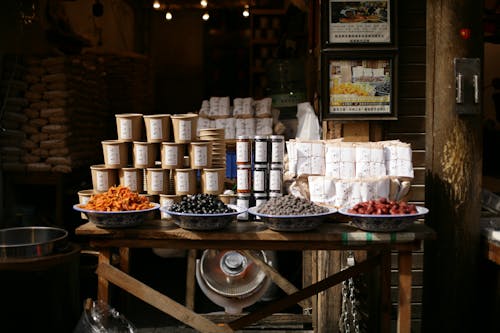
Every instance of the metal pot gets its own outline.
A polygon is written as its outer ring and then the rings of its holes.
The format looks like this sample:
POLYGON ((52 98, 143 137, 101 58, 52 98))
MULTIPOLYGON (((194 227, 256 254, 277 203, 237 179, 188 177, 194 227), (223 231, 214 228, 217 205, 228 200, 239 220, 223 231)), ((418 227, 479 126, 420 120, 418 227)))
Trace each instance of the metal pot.
POLYGON ((40 257, 52 254, 55 252, 63 250, 67 247, 68 242, 67 240, 68 232, 63 229, 51 227, 33 226, 31 227, 23 227, 0 229, 0 258, 25 258, 40 257))

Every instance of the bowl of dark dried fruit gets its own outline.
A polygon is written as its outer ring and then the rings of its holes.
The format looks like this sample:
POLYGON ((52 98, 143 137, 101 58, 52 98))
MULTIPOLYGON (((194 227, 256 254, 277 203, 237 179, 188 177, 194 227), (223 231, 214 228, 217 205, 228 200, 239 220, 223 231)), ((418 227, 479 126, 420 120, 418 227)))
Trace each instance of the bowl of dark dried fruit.
POLYGON ((274 197, 270 199, 265 203, 259 206, 249 207, 248 212, 255 216, 257 220, 262 222, 268 228, 275 231, 286 232, 298 232, 312 230, 316 228, 332 214, 338 211, 334 208, 330 208, 317 205, 305 199, 296 197, 289 194, 281 197, 274 197))
POLYGON ((404 201, 394 201, 384 198, 380 198, 376 200, 371 200, 359 203, 350 208, 343 208, 339 209, 339 213, 344 215, 350 217, 352 224, 361 230, 373 232, 396 232, 405 230, 414 223, 417 219, 422 217, 430 211, 427 208, 408 203, 404 201))
POLYGON ((165 207, 160 207, 160 211, 169 214, 175 224, 184 229, 202 231, 219 230, 225 228, 231 223, 236 220, 237 215, 246 211, 246 209, 235 205, 225 205, 216 195, 202 194, 184 196, 181 201, 173 204, 168 209, 165 207))

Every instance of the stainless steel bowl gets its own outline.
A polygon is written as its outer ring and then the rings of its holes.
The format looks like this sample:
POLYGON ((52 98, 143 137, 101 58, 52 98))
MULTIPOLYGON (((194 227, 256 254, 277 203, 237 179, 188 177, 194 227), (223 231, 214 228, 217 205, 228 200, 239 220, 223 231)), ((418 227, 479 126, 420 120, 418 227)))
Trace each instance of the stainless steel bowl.
POLYGON ((183 229, 201 231, 219 230, 227 227, 234 221, 236 220, 236 216, 246 211, 245 208, 233 205, 226 205, 229 207, 234 209, 234 212, 213 214, 189 213, 183 213, 171 211, 164 207, 160 207, 161 211, 170 215, 174 223, 183 229))
POLYGON ((35 226, 29 227, 21 227, 0 229, 0 258, 28 258, 46 256, 65 249, 68 243, 67 240, 68 232, 63 229, 51 227, 35 226))

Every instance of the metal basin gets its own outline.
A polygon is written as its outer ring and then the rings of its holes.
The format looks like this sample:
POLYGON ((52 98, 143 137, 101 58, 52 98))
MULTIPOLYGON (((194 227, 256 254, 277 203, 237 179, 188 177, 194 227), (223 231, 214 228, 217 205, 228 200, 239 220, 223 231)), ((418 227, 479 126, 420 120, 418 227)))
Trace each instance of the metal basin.
POLYGON ((0 258, 28 258, 46 256, 58 251, 64 250, 67 246, 67 240, 68 232, 64 229, 49 227, 34 226, 32 227, 24 227, 0 229, 0 258))

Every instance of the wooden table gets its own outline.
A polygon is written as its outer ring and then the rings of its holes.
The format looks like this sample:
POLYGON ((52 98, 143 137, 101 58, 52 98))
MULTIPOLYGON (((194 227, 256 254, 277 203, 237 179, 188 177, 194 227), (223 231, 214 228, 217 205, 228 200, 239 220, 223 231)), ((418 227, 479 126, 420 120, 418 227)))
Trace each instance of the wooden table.
POLYGON ((314 231, 295 233, 282 233, 269 230, 259 222, 237 222, 223 230, 207 232, 195 232, 182 229, 170 221, 156 220, 140 227, 117 229, 102 229, 89 222, 75 229, 76 235, 86 237, 91 247, 98 249, 98 299, 108 302, 108 288, 110 282, 132 294, 167 314, 196 329, 201 332, 233 332, 302 301, 345 280, 380 266, 381 276, 380 286, 381 292, 380 307, 382 311, 381 320, 381 332, 390 332, 390 257, 391 251, 397 251, 399 259, 399 279, 398 332, 411 333, 411 313, 412 251, 420 249, 423 241, 435 238, 435 232, 430 228, 422 224, 415 224, 405 231, 397 233, 369 233, 361 231, 345 223, 324 223, 314 231), (307 250, 361 250, 376 254, 353 266, 335 273, 324 279, 294 292, 290 290, 284 298, 273 301, 250 313, 223 324, 217 324, 138 281, 129 275, 129 248, 209 249, 302 251, 307 250), (120 270, 110 265, 110 256, 112 248, 118 248, 120 252, 120 270))

